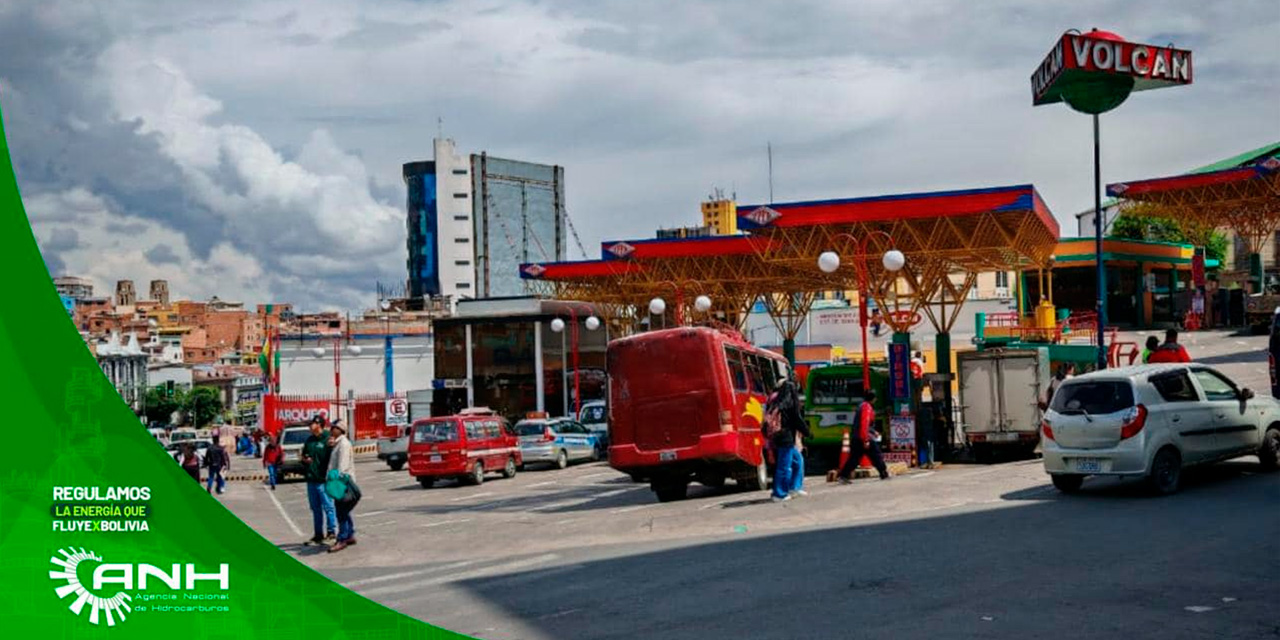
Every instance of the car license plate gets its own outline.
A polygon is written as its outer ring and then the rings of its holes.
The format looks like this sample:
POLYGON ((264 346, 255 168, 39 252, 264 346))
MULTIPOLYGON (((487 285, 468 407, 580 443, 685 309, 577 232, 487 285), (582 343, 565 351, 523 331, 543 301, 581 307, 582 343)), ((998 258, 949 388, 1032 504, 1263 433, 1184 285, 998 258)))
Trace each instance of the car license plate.
POLYGON ((1018 434, 1014 432, 999 432, 988 434, 987 439, 993 442, 1007 442, 1016 440, 1018 438, 1018 434))
POLYGON ((429 462, 434 463, 438 463, 442 461, 442 456, 440 455, 431 455, 429 458, 429 462))
POLYGON ((659 460, 664 462, 669 461, 674 461, 676 458, 676 451, 661 451, 659 454, 659 460))
POLYGON ((1079 473, 1099 473, 1103 471, 1103 463, 1102 459, 1096 458, 1076 458, 1074 464, 1075 470, 1079 473))

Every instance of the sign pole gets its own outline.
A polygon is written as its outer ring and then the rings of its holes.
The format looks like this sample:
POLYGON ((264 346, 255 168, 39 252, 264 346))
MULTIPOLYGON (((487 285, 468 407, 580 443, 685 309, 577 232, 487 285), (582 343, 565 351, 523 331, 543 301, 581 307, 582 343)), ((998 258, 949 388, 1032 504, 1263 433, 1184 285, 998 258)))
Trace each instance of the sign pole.
POLYGON ((1093 130, 1093 155, 1095 218, 1095 247, 1097 287, 1096 305, 1098 346, 1097 370, 1105 369, 1107 365, 1107 354, 1105 340, 1105 329, 1107 320, 1106 307, 1106 276, 1103 243, 1105 224, 1101 201, 1100 148, 1099 114, 1092 114, 1093 130))

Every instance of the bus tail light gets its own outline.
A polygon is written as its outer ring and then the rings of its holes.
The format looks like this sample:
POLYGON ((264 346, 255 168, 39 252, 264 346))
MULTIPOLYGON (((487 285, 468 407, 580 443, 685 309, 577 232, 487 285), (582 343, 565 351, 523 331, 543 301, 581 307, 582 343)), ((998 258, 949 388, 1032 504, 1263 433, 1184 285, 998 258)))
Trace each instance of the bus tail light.
POLYGON ((720 419, 720 430, 723 432, 729 432, 734 430, 734 427, 732 419, 732 412, 728 410, 722 410, 719 415, 720 419))

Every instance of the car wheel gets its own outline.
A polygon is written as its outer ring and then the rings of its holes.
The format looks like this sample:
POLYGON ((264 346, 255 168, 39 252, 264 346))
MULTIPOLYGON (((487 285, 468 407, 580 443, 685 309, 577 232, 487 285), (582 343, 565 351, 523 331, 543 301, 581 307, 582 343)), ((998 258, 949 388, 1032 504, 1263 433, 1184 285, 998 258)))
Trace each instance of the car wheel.
POLYGON ((480 485, 484 483, 484 471, 483 462, 477 461, 472 468, 470 475, 468 477, 469 484, 480 485))
POLYGON ((417 479, 421 486, 425 489, 429 489, 433 487, 435 479, 431 477, 427 477, 418 477, 417 479))
POLYGON ((740 476, 736 482, 748 491, 757 491, 766 489, 768 486, 768 471, 766 462, 763 460, 750 475, 740 476))
POLYGON ((1081 487, 1084 479, 1084 475, 1072 474, 1055 474, 1051 476, 1053 486, 1060 491, 1068 494, 1077 492, 1081 487))
POLYGON ((721 488, 725 485, 726 477, 721 473, 708 472, 710 473, 701 474, 697 476, 697 481, 705 486, 713 488, 721 488))
POLYGON ((504 467, 502 474, 504 478, 513 478, 517 472, 516 465, 514 457, 509 457, 504 467))
POLYGON ((399 471, 403 469, 405 462, 404 460, 398 460, 389 463, 389 467, 394 471, 399 471))
POLYGON ((1177 492, 1180 484, 1181 466, 1181 458, 1177 450, 1170 447, 1165 447, 1158 451, 1153 460, 1150 473, 1147 478, 1148 485, 1157 495, 1169 495, 1177 492))
POLYGON ((558 469, 565 469, 568 465, 568 459, 567 452, 561 449, 557 454, 554 465, 558 469))
POLYGON ((1264 436, 1262 446, 1258 454, 1262 469, 1265 471, 1274 471, 1280 468, 1280 428, 1268 428, 1264 436))
POLYGON ((669 502, 683 500, 687 497, 687 493, 688 483, 681 481, 670 481, 661 483, 654 483, 653 489, 659 502, 669 502))

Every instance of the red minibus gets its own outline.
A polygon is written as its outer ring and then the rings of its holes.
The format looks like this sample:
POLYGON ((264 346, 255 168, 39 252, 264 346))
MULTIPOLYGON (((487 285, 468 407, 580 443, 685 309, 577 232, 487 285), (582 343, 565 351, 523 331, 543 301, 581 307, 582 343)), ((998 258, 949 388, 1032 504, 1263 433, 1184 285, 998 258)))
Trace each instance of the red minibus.
POLYGON ((780 356, 752 345, 735 331, 706 327, 684 327, 648 332, 612 341, 608 346, 610 465, 638 479, 648 479, 660 502, 683 499, 692 480, 717 488, 728 478, 751 490, 765 489, 768 481, 761 427, 765 401, 779 377, 788 374, 787 361, 780 356))
POLYGON ((430 488, 437 479, 455 478, 464 483, 481 485, 487 472, 500 471, 505 478, 512 478, 522 463, 517 437, 510 431, 505 420, 485 408, 464 410, 460 415, 421 419, 413 422, 408 449, 409 474, 417 479, 424 488, 430 488))

